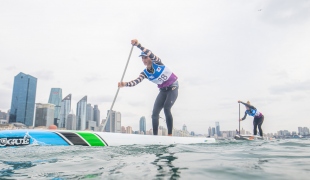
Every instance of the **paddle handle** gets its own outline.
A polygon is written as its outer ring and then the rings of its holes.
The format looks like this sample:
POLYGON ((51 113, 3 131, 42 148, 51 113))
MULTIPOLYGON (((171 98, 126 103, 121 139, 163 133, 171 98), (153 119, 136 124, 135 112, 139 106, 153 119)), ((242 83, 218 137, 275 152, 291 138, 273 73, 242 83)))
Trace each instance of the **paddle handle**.
MULTIPOLYGON (((112 110, 117 97, 120 89, 120 88, 119 86, 115 95, 111 106, 106 119, 104 123, 102 129, 103 127, 102 131, 104 131, 106 125, 108 120, 110 119, 111 112, 112 110)), ((125 68, 122 75, 120 83, 121 82, 122 82, 126 72, 130 59, 133 49, 134 45, 132 45, 129 55, 125 68)))

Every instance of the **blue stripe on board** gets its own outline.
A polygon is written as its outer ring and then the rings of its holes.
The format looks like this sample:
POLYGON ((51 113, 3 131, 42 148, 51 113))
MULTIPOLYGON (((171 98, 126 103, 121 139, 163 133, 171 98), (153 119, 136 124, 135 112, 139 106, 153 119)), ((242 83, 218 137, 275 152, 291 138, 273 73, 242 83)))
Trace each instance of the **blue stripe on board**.
POLYGON ((9 131, 11 130, 7 130, 3 131, 0 131, 0 137, 2 145, 2 146, 5 145, 4 137, 8 139, 6 145, 7 146, 26 145, 27 145, 27 140, 22 140, 25 139, 30 138, 29 144, 40 145, 70 145, 61 137, 55 133, 51 131, 33 130, 15 130, 9 131))

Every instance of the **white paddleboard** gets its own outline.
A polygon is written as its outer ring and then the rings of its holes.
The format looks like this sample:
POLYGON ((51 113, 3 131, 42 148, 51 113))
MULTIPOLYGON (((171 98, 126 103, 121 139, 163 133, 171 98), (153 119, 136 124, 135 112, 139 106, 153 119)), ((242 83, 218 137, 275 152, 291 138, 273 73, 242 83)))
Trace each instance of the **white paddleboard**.
POLYGON ((164 136, 143 135, 133 134, 112 133, 104 132, 80 131, 58 130, 41 130, 21 129, 19 130, 8 130, 0 131, 0 147, 14 146, 37 145, 52 145, 65 146, 72 145, 95 146, 109 146, 132 145, 138 144, 145 145, 159 145, 182 144, 212 143, 216 143, 214 138, 196 137, 186 137, 164 136))

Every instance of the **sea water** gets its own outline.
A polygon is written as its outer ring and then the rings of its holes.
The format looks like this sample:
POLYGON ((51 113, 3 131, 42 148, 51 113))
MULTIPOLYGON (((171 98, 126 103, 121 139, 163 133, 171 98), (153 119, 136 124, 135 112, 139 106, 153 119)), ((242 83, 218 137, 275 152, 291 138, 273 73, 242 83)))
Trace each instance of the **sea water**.
POLYGON ((235 179, 282 179, 310 179, 310 140, 304 139, 289 139, 291 140, 255 141, 222 140, 212 144, 199 144, 183 145, 179 144, 166 146, 162 145, 138 145, 111 147, 58 146, 28 146, 12 148, 0 148, 0 179, 49 179, 53 180, 78 179, 193 179, 226 179, 230 180, 235 179))

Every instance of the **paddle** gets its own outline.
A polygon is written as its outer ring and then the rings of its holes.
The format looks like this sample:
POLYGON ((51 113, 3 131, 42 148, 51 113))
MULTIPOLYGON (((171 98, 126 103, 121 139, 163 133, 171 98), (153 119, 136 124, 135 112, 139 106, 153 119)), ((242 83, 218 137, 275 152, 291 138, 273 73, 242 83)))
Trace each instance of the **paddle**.
POLYGON ((239 120, 238 118, 239 124, 239 136, 241 134, 240 129, 240 102, 239 104, 239 120))
MULTIPOLYGON (((117 91, 111 106, 109 111, 105 122, 104 122, 102 131, 104 131, 105 127, 107 123, 108 119, 110 119, 111 112, 113 108, 115 102, 120 89, 120 87, 118 87, 117 91)), ((125 73, 127 69, 127 67, 129 63, 130 58, 133 50, 134 45, 132 45, 129 55, 124 71, 120 82, 123 82, 123 80, 125 73)))

